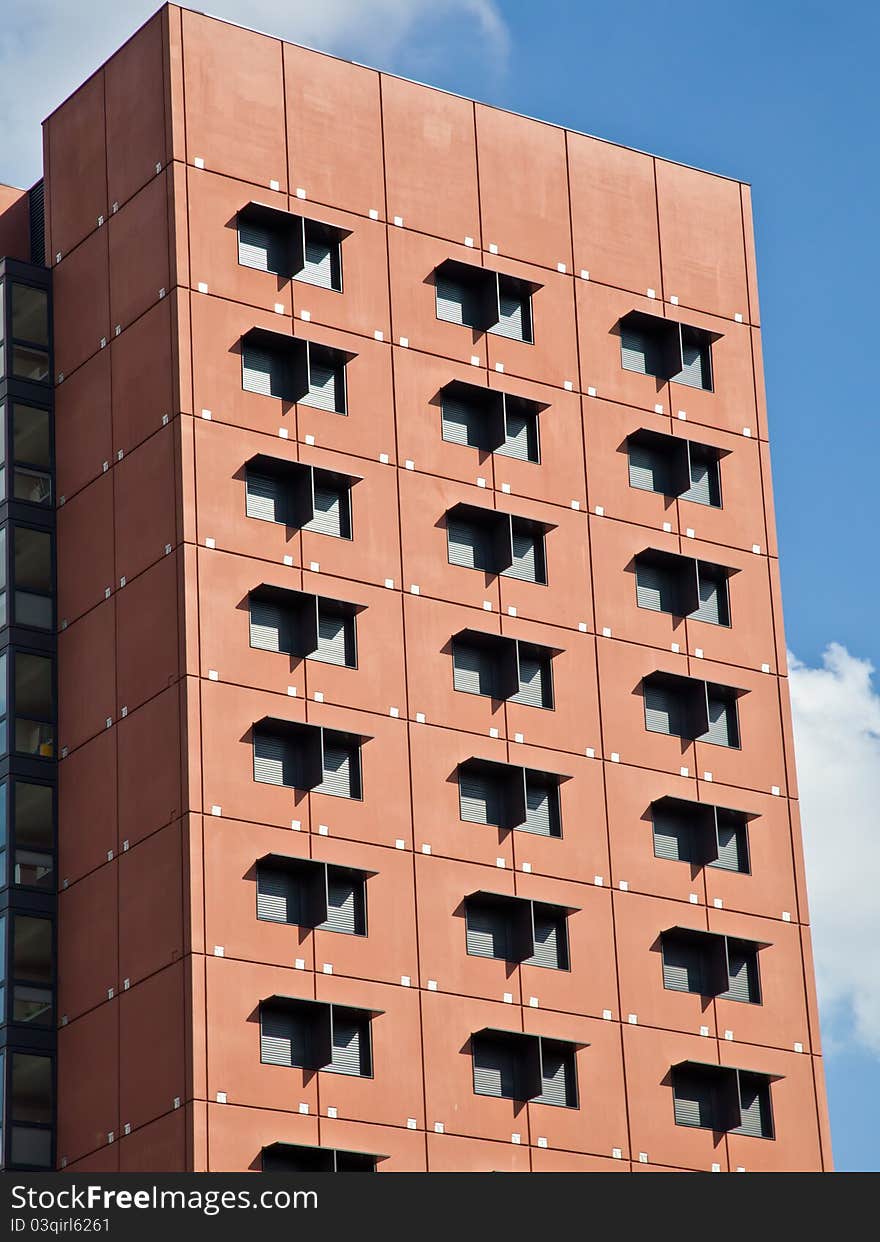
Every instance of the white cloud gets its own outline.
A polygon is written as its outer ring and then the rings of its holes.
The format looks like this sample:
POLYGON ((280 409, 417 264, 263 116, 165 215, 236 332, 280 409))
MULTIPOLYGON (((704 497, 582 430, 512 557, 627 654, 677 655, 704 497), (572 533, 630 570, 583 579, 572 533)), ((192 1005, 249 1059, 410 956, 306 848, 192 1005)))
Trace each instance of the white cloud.
MULTIPOLYGON (((159 0, 30 0, 29 5, 13 5, 0 24, 0 111, 4 133, 0 154, 0 181, 27 186, 39 177, 41 169, 41 121, 159 7, 159 0)), ((507 29, 494 0, 209 0, 210 11, 218 17, 384 68, 405 72, 408 58, 421 69, 436 63, 436 53, 481 54, 489 68, 503 65, 507 50, 507 29)))
POLYGON ((856 1043, 880 1055, 880 764, 880 692, 872 682, 873 666, 835 642, 825 649, 821 668, 810 668, 791 656, 791 689, 813 937, 824 1032, 830 1046, 856 1043))

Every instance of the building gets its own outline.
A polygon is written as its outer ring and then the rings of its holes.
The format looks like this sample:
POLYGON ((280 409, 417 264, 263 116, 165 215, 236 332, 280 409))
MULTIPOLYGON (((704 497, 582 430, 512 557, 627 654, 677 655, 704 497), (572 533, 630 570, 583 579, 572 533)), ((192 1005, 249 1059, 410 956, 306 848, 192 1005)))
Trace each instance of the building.
POLYGON ((40 193, 3 192, 5 347, 7 594, 3 648, 11 715, 2 762, 10 808, 5 1115, 7 1165, 75 1170, 820 1170, 830 1161, 800 836, 770 478, 749 186, 475 103, 167 5, 45 121, 44 236, 40 193))

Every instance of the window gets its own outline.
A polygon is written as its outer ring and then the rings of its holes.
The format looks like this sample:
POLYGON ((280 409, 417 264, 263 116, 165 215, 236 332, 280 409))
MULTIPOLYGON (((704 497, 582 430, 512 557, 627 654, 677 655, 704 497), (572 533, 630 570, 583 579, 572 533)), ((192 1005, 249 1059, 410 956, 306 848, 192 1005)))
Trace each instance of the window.
POLYGON ((572 1108, 578 1108, 576 1061, 577 1044, 514 1032, 487 1028, 471 1035, 474 1090, 477 1094, 572 1108))
POLYGON ((9 1054, 11 1063, 8 1117, 7 1158, 11 1165, 50 1170, 54 1164, 52 1125, 54 1107, 53 1066, 50 1056, 15 1051, 9 1054))
POLYGON ((755 1004, 761 1003, 757 952, 765 945, 708 932, 675 926, 661 933, 663 980, 665 989, 686 992, 755 1004))
POLYGON ((343 350, 264 329, 253 329, 241 338, 242 384, 244 390, 292 403, 296 402, 339 414, 347 414, 346 365, 355 356, 343 350))
POLYGON ((346 539, 352 539, 351 489, 355 479, 349 476, 294 462, 257 455, 246 464, 246 515, 255 519, 274 522, 320 534, 346 539))
POLYGON ((48 657, 16 650, 14 658, 15 748, 18 753, 52 759, 55 753, 54 704, 53 686, 54 678, 52 660, 48 657))
POLYGON ((436 314, 440 320, 469 327, 478 332, 489 332, 526 343, 533 343, 533 332, 531 298, 539 285, 456 260, 446 260, 435 269, 436 314))
POLYGON ((649 430, 641 430, 627 437, 627 446, 630 486, 714 507, 722 507, 719 462, 722 452, 715 448, 649 430))
POLYGON ((15 282, 9 285, 11 306, 9 322, 10 354, 10 375, 15 378, 43 384, 50 383, 49 358, 49 324, 48 295, 47 290, 15 282))
POLYGON ((460 815, 463 821, 494 825, 504 829, 531 832, 537 835, 558 837, 562 835, 559 796, 560 776, 481 759, 471 759, 459 765, 458 772, 460 815))
POLYGON ((18 886, 52 889, 54 873, 54 794, 52 786, 16 779, 13 783, 12 845, 13 881, 18 886))
POLYGON ((376 1171, 377 1156, 369 1153, 346 1151, 321 1147, 314 1147, 278 1142, 261 1150, 261 1171, 267 1173, 372 1172, 376 1171))
POLYGON ((37 1026, 51 1026, 53 1022, 53 933, 51 919, 16 913, 12 916, 12 1002, 10 1018, 15 1022, 37 1026))
POLYGON ((559 970, 569 970, 567 926, 566 921, 569 909, 516 897, 479 891, 470 895, 465 900, 466 946, 468 955, 487 957, 559 970))
POLYGON ((684 862, 698 867, 708 865, 743 873, 750 872, 747 830, 748 813, 670 797, 665 797, 651 803, 651 813, 655 857, 684 862))
POLYGON ((11 494, 17 500, 45 506, 52 504, 51 467, 51 427, 49 411, 20 403, 11 405, 13 476, 11 494))
POLYGON ((350 231, 317 221, 301 217, 257 203, 251 203, 238 214, 237 225, 239 264, 340 292, 342 288, 341 244, 350 231))
POLYGON ((557 650, 503 637, 465 629, 453 637, 453 683, 456 690, 548 709, 553 708, 552 659, 557 650))
POLYGON ((770 1088, 775 1076, 733 1068, 695 1062, 682 1062, 671 1068, 675 1124, 763 1138, 774 1138, 770 1088))
POLYGON ((730 570, 723 566, 649 548, 634 557, 637 605, 641 608, 726 626, 730 626, 729 598, 727 581, 730 570))
POLYGON ((363 736, 267 717, 255 724, 253 731, 254 781, 285 786, 354 799, 362 798, 360 752, 363 736))
POLYGON ((680 383, 707 390, 712 390, 711 344, 719 335, 700 329, 634 310, 619 321, 621 348, 621 365, 625 369, 652 376, 660 380, 680 383))
POLYGON ((14 619, 17 624, 47 630, 52 629, 54 608, 52 538, 49 532, 16 525, 13 530, 14 581, 15 585, 14 606, 14 619))
POLYGON ((249 594, 249 630, 251 647, 351 668, 356 668, 356 616, 358 605, 263 584, 249 594))
POLYGON ((733 687, 719 685, 659 671, 646 677, 642 681, 646 730, 654 732, 664 733, 690 741, 700 741, 732 748, 739 748, 740 744, 736 699, 743 692, 733 687))
POLYGON ((355 1076, 372 1077, 372 1059, 370 1025, 375 1011, 280 996, 274 996, 260 1002, 260 1026, 261 1062, 265 1064, 325 1071, 355 1076))
POLYGON ((366 880, 368 873, 317 861, 272 854, 260 859, 257 865, 257 916, 259 920, 362 936, 366 936, 366 880))
POLYGON ((497 453, 535 463, 540 462, 538 414, 546 405, 476 385, 453 381, 442 389, 439 395, 440 401, 443 439, 449 442, 474 448, 486 453, 497 453))
POLYGON ((491 575, 499 574, 542 585, 546 584, 545 532, 552 528, 547 524, 517 517, 494 510, 459 503, 448 511, 446 517, 448 556, 450 564, 481 571, 491 575))

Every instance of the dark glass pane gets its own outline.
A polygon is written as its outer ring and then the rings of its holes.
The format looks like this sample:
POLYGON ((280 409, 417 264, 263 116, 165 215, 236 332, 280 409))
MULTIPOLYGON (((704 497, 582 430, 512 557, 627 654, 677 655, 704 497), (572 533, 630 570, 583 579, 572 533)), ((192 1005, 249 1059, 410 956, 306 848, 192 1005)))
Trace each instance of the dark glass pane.
POLYGON ((50 416, 48 411, 16 403, 13 409, 13 457, 15 461, 50 468, 50 416))
POLYGON ((12 338, 46 346, 48 345, 48 300, 46 291, 24 285, 12 284, 12 313, 11 318, 12 338))

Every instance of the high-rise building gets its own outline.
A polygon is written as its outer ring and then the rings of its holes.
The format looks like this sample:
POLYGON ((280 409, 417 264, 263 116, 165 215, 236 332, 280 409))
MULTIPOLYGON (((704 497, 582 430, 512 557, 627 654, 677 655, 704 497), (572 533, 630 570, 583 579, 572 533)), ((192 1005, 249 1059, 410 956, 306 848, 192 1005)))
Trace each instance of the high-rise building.
POLYGON ((3 1129, 7 1167, 77 1170, 820 1170, 830 1161, 799 824, 771 487, 749 186, 493 108, 167 5, 44 122, 44 182, 0 197, 0 379, 5 457, 2 649, 5 974, 3 1129))

